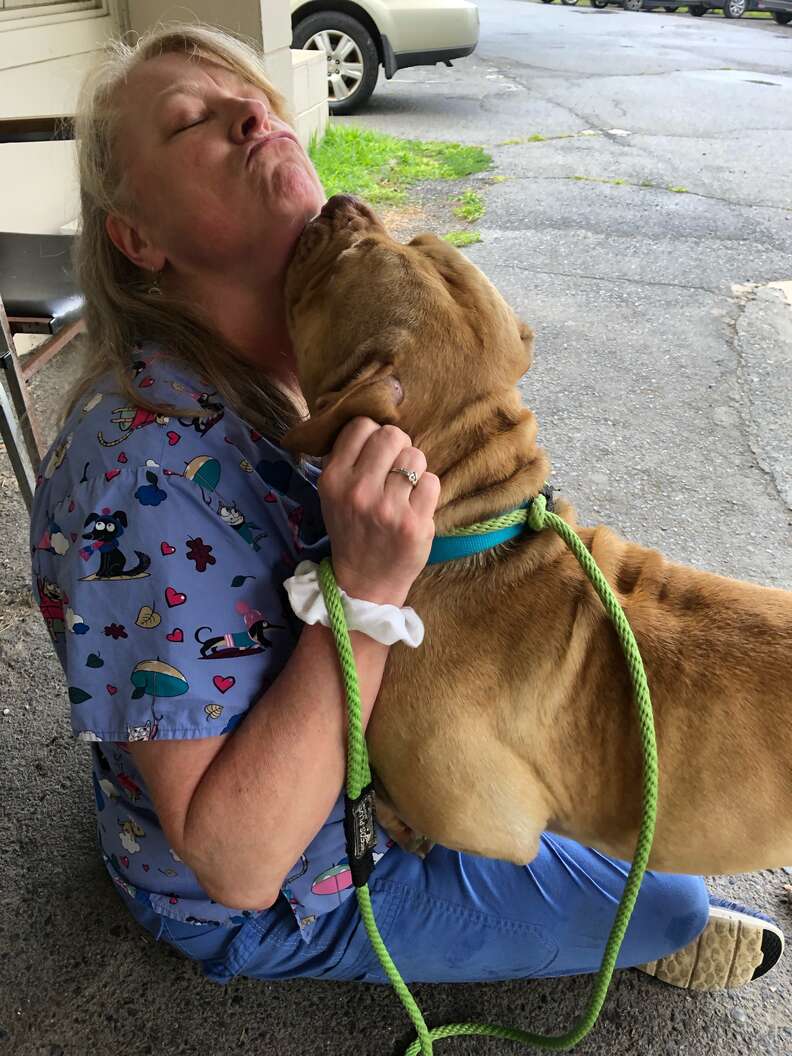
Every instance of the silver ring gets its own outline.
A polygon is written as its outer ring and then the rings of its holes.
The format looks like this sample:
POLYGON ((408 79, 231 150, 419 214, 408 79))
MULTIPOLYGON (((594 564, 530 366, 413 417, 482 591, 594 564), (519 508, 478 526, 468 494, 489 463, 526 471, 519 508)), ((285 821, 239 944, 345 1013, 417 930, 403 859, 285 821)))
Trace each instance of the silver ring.
POLYGON ((394 473, 402 475, 407 479, 413 488, 418 485, 419 479, 418 474, 413 470, 403 467, 398 468, 393 468, 388 471, 390 473, 394 473))

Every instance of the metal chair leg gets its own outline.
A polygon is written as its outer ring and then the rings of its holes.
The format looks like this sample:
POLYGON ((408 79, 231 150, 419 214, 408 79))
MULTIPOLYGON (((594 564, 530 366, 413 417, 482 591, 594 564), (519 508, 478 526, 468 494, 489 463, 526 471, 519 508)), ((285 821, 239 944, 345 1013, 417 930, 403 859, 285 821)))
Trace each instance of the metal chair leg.
POLYGON ((4 385, 0 382, 0 434, 7 450, 25 505, 30 513, 35 487, 35 473, 28 454, 26 442, 21 430, 16 410, 7 393, 4 385))
POLYGON ((6 376, 9 393, 26 448, 30 462, 38 466, 45 452, 39 436, 29 396, 28 387, 16 355, 12 337, 2 301, 0 296, 0 363, 6 376))

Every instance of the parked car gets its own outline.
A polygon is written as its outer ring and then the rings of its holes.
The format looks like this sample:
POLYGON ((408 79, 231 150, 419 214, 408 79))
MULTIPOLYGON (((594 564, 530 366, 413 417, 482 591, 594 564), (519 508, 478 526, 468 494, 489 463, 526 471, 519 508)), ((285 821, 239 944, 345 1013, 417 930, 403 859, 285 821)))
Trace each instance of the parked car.
POLYGON ((792 0, 755 0, 754 6, 756 10, 770 12, 778 25, 787 25, 792 23, 792 0))
MULTIPOLYGON (((723 8, 724 17, 735 18, 741 17, 746 11, 765 11, 772 14, 776 22, 781 25, 785 25, 792 21, 792 0, 728 0, 724 3, 711 0, 705 0, 695 6, 703 8, 702 14, 707 10, 723 8)), ((689 8, 690 14, 698 14, 693 9, 689 8)))
POLYGON ((650 10, 659 8, 669 13, 673 13, 679 10, 680 5, 669 4, 660 0, 622 0, 622 5, 625 10, 634 11, 650 10))
POLYGON ((688 12, 695 17, 700 17, 710 10, 722 9, 724 17, 732 19, 741 18, 746 11, 752 10, 753 6, 749 0, 719 0, 716 2, 709 0, 703 0, 703 2, 688 5, 688 12))
POLYGON ((626 10, 633 11, 651 10, 659 8, 669 13, 675 12, 683 5, 675 5, 664 0, 590 0, 591 6, 600 9, 604 9, 610 4, 621 7, 626 10))
POLYGON ((348 114, 358 109, 368 100, 376 85, 381 66, 389 80, 399 69, 442 62, 450 66, 451 60, 471 54, 479 41, 479 8, 467 0, 291 0, 292 47, 326 51, 327 57, 329 108, 333 114, 348 114))
POLYGON ((690 14, 699 17, 703 15, 708 11, 722 9, 724 17, 731 18, 739 18, 748 11, 765 11, 772 14, 776 22, 780 25, 785 25, 792 22, 792 0, 702 0, 687 7, 690 14))

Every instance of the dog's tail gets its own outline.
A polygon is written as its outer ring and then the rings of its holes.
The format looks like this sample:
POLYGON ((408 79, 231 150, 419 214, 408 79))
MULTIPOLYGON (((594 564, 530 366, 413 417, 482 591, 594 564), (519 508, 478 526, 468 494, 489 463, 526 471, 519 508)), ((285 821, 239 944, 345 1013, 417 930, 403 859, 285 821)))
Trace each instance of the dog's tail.
POLYGON ((140 551, 135 550, 134 552, 138 558, 138 564, 132 567, 124 570, 123 575, 128 576, 133 576, 145 572, 149 567, 151 563, 151 559, 150 556, 140 551))

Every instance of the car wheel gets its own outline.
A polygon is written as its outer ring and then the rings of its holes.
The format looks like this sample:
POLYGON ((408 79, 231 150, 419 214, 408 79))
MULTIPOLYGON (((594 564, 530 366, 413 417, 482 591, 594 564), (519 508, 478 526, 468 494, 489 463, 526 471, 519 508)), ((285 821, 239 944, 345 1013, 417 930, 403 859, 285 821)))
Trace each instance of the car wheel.
POLYGON ((785 25, 789 24, 792 20, 792 13, 782 12, 773 12, 773 17, 777 24, 781 25, 785 25))
POLYGON ((704 5, 689 5, 688 10, 689 14, 695 17, 701 17, 706 13, 707 9, 704 5))
POLYGON ((624 0, 623 7, 626 11, 637 12, 643 10, 643 0, 624 0))
POLYGON ((591 6, 598 9, 602 9, 607 8, 609 0, 590 0, 591 6))
POLYGON ((724 0, 723 9, 723 16, 730 19, 740 18, 744 14, 747 5, 746 0, 724 0))
POLYGON ((310 15, 295 26, 293 32, 292 47, 324 51, 327 55, 329 108, 331 113, 341 115, 352 113, 366 102, 376 86, 380 64, 377 48, 368 30, 358 21, 343 13, 328 11, 310 15))
POLYGON ((578 0, 561 0, 562 4, 566 6, 575 6, 578 2, 578 0))

